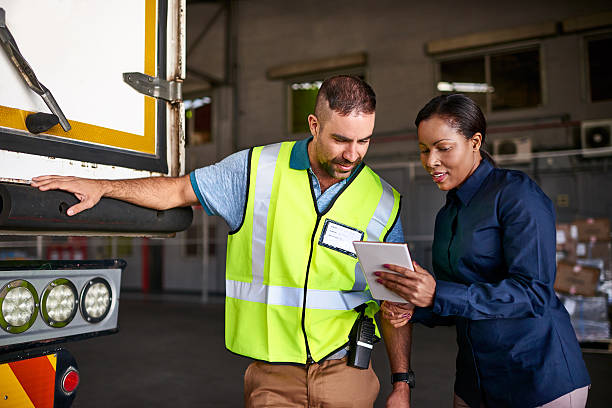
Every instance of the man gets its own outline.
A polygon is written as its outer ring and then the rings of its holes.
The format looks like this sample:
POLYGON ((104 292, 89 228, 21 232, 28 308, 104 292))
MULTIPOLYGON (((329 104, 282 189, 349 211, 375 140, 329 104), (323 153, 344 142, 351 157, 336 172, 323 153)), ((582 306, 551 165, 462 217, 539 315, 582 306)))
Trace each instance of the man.
POLYGON ((403 241, 399 212, 400 197, 396 191, 362 163, 370 142, 375 120, 375 94, 368 84, 356 77, 338 76, 324 81, 318 94, 314 115, 307 116, 312 138, 254 148, 233 154, 217 164, 199 169, 184 177, 109 181, 99 181, 53 176, 36 177, 31 184, 43 190, 60 189, 72 192, 82 201, 68 210, 69 216, 91 207, 103 196, 110 197, 161 210, 200 202, 209 215, 220 215, 230 226, 226 275, 226 347, 232 352, 256 359, 245 372, 245 404, 250 407, 279 406, 372 407, 379 390, 378 380, 371 367, 363 370, 347 365, 346 348, 351 330, 359 316, 356 307, 366 305, 366 315, 372 316, 379 310, 368 291, 352 247, 352 240, 403 241))

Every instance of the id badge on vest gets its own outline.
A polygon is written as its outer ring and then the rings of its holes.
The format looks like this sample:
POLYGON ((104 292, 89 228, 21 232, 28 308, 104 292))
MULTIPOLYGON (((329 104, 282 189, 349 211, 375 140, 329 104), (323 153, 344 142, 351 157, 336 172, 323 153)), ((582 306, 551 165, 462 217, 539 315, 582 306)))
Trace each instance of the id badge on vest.
POLYGON ((319 241, 319 245, 323 246, 350 256, 357 258, 352 241, 361 241, 365 233, 357 229, 337 222, 330 219, 326 219, 321 234, 319 241))

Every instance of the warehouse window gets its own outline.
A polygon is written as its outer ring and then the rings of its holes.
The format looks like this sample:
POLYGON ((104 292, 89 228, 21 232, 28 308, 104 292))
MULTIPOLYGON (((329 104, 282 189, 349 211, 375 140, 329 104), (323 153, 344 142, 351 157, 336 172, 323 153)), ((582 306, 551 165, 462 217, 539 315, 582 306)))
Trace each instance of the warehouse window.
POLYGON ((291 133, 306 133, 309 131, 307 118, 309 114, 314 113, 314 109, 316 98, 318 91, 324 79, 318 79, 318 80, 299 82, 291 82, 289 85, 289 90, 290 108, 289 116, 290 120, 289 125, 291 133))
POLYGON ((212 141, 211 129, 212 117, 212 101, 210 97, 205 96, 198 98, 190 99, 184 101, 185 111, 185 127, 186 145, 189 146, 204 144, 212 141))
POLYGON ((535 107, 542 104, 540 57, 539 47, 505 52, 487 53, 483 55, 449 59, 439 63, 440 74, 437 88, 442 94, 457 93, 463 93, 470 97, 486 112, 535 107))
POLYGON ((588 65, 591 101, 595 102, 612 99, 612 75, 609 74, 612 67, 612 34, 606 37, 594 39, 587 39, 588 65))
POLYGON ((490 56, 491 83, 494 90, 491 94, 491 110, 496 111, 501 110, 534 107, 541 104, 540 63, 539 49, 532 49, 524 51, 494 55, 490 56))
POLYGON ((438 84, 438 89, 444 93, 464 93, 474 100, 482 108, 486 108, 486 92, 488 89, 485 71, 485 56, 479 56, 455 60, 447 61, 440 63, 440 77, 441 81, 438 84))

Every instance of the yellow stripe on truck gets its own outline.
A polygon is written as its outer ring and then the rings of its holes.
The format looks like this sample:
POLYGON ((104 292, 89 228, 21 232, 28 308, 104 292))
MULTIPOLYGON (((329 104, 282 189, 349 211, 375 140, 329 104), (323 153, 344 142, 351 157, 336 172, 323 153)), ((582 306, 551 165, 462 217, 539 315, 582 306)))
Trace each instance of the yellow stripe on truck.
MULTIPOLYGON (((144 73, 149 76, 156 77, 156 59, 157 54, 156 50, 157 14, 157 0, 147 0, 145 4, 145 50, 144 73)), ((157 153, 155 144, 156 140, 155 136, 156 130, 156 100, 148 96, 144 96, 144 133, 149 144, 150 142, 149 151, 145 152, 153 154, 157 153)))
MULTIPOLYGON (((134 151, 139 153, 152 154, 156 153, 155 123, 154 119, 155 109, 155 99, 144 96, 143 97, 151 100, 148 104, 145 100, 145 116, 148 121, 145 127, 145 136, 121 131, 77 121, 69 120, 72 128, 69 132, 64 132, 61 127, 55 126, 41 135, 56 136, 67 139, 134 151)), ((29 134, 25 124, 25 118, 32 112, 4 106, 0 106, 0 122, 2 126, 11 129, 22 131, 29 134)))
POLYGON ((35 408, 33 404, 12 371, 8 364, 2 364, 0 367, 0 408, 35 408))
POLYGON ((51 355, 47 355, 47 357, 52 366, 54 371, 56 371, 57 355, 58 354, 49 354, 51 355))

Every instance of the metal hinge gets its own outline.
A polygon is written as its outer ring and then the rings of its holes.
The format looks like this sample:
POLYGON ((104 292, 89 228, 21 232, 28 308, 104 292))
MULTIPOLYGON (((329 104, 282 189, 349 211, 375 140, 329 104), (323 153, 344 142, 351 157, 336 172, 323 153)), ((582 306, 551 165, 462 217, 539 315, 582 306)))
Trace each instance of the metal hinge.
POLYGON ((123 74, 124 81, 138 92, 148 96, 165 100, 171 103, 174 103, 182 101, 182 82, 176 81, 169 81, 154 77, 138 72, 128 72, 123 74))

